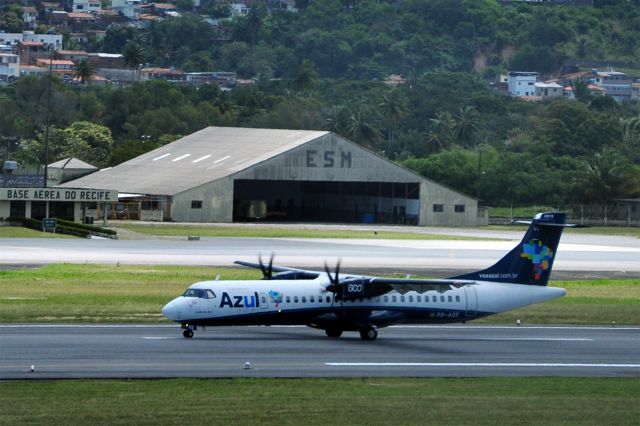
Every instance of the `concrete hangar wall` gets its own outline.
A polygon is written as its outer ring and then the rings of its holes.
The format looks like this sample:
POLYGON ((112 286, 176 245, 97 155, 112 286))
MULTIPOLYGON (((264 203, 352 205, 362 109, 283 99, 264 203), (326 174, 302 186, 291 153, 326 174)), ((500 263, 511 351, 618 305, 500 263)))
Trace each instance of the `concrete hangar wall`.
POLYGON ((400 223, 428 225, 475 226, 478 222, 477 200, 424 178, 377 155, 331 132, 209 127, 109 170, 93 174, 67 184, 76 187, 90 186, 116 188, 123 195, 150 207, 149 200, 160 200, 157 205, 165 206, 162 219, 183 222, 228 222, 260 219, 290 221, 373 223, 400 223))

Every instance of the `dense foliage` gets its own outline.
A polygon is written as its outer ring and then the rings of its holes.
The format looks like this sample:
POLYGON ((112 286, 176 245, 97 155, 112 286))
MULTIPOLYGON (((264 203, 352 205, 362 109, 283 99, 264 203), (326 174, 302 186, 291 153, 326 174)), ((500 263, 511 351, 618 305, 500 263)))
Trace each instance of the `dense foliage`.
MULTIPOLYGON (((257 79, 256 85, 225 92, 214 86, 173 85, 164 81, 142 82, 125 87, 103 87, 84 84, 72 87, 54 79, 50 104, 52 161, 72 155, 100 166, 119 163, 209 125, 331 130, 445 184, 481 198, 486 204, 596 202, 640 195, 640 105, 618 105, 609 98, 580 97, 580 101, 526 102, 499 94, 482 78, 511 66, 553 73, 564 58, 635 60, 640 56, 640 8, 628 1, 595 2, 597 7, 582 7, 514 4, 504 6, 493 0, 448 0, 385 2, 327 0, 312 2, 298 13, 273 13, 256 7, 248 17, 236 19, 221 28, 212 27, 197 16, 167 19, 141 31, 126 27, 109 28, 103 49, 126 52, 132 69, 144 59, 156 65, 177 65, 189 70, 228 70, 257 79), (392 88, 381 82, 389 73, 401 73, 407 83, 392 88)), ((47 118, 47 80, 27 77, 0 91, 0 134, 6 142, 19 137, 20 147, 0 142, 0 151, 12 150, 11 156, 25 163, 40 163, 44 128, 47 118)))

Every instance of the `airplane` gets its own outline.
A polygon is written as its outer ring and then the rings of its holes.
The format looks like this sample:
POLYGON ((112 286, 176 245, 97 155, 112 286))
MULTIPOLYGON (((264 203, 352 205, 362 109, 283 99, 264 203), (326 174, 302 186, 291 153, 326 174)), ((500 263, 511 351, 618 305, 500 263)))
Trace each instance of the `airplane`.
POLYGON ((303 325, 324 330, 329 338, 338 338, 346 331, 358 331, 362 340, 371 341, 378 337, 378 329, 397 324, 433 324, 464 322, 561 297, 566 294, 566 289, 547 286, 562 232, 566 225, 566 213, 538 213, 531 221, 517 221, 530 225, 521 242, 490 268, 443 279, 387 278, 362 275, 341 274, 339 261, 333 273, 325 264, 325 271, 313 271, 273 265, 273 256, 266 266, 259 257, 259 262, 235 261, 240 265, 261 269, 264 277, 260 280, 220 281, 204 281, 193 284, 180 296, 169 302, 162 310, 164 317, 181 324, 184 338, 192 338, 197 327, 214 326, 260 325, 303 325))

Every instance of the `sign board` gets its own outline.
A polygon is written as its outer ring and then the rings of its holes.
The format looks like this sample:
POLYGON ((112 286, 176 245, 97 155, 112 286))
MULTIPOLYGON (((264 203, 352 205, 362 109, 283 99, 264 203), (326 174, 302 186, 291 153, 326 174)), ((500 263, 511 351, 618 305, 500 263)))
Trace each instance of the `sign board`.
POLYGON ((116 202, 118 199, 118 191, 99 189, 58 188, 0 188, 0 200, 13 201, 13 200, 24 201, 34 201, 89 202, 116 202))
POLYGON ((57 226, 57 222, 55 218, 46 218, 42 220, 42 225, 44 233, 45 232, 49 230, 53 231, 55 233, 56 228, 57 226))

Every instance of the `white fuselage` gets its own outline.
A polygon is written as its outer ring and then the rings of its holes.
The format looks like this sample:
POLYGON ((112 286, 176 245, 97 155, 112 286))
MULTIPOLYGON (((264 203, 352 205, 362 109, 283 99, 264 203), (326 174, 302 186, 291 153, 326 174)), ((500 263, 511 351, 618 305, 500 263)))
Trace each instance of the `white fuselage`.
POLYGON ((491 282, 478 282, 442 292, 431 290, 420 293, 412 291, 403 294, 393 291, 379 296, 350 300, 336 300, 334 293, 326 291, 327 279, 320 278, 312 280, 206 281, 193 284, 189 289, 204 290, 199 298, 181 296, 168 303, 163 309, 164 316, 173 321, 184 323, 213 325, 234 324, 312 324, 314 316, 339 312, 367 312, 392 311, 403 315, 395 322, 412 323, 453 322, 469 320, 561 297, 567 292, 562 288, 491 282))

